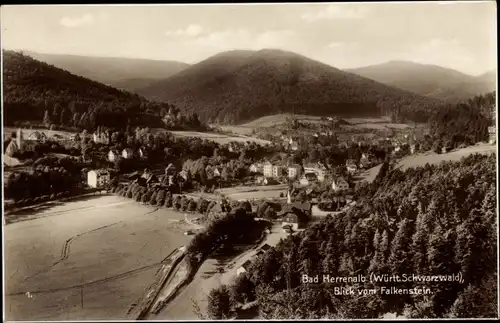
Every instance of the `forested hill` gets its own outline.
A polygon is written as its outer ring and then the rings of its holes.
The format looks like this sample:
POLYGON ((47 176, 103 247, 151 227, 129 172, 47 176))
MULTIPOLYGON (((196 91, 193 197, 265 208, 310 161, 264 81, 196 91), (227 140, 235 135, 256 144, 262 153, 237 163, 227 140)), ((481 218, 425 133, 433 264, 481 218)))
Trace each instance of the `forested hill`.
POLYGON ((407 61, 389 61, 391 62, 346 70, 348 71, 374 80, 378 82, 430 97, 441 99, 450 103, 455 103, 459 101, 473 96, 487 93, 495 89, 496 82, 494 73, 487 73, 478 77, 462 73, 456 70, 435 65, 423 64, 407 61))
POLYGON ((497 317, 497 267, 496 158, 495 154, 488 156, 472 155, 459 162, 452 162, 402 171, 394 170, 378 178, 371 188, 367 186, 357 194, 364 196, 355 207, 343 215, 329 216, 297 235, 288 238, 253 262, 247 273, 240 276, 232 288, 234 298, 239 302, 258 300, 260 316, 267 319, 320 318, 380 318, 386 313, 395 313, 414 318, 471 317, 497 317), (450 281, 383 283, 302 283, 302 275, 312 276, 326 274, 343 277, 362 275, 369 277, 370 273, 394 275, 448 275, 462 273, 463 283, 450 281), (425 287, 431 289, 431 294, 410 295, 400 294, 385 295, 378 292, 373 295, 335 295, 333 287, 378 288, 384 286, 402 288, 425 287))
POLYGON ((279 50, 266 49, 259 51, 233 51, 218 54, 190 67, 167 79, 153 84, 136 92, 152 99, 168 100, 189 111, 195 111, 202 119, 210 122, 233 123, 240 123, 272 114, 292 112, 311 115, 364 116, 390 115, 399 118, 408 118, 426 120, 429 111, 440 105, 441 101, 391 87, 357 75, 346 72, 295 53, 279 50))
POLYGON ((474 97, 454 105, 448 105, 438 110, 430 119, 429 123, 432 135, 435 143, 439 144, 439 141, 444 147, 456 148, 463 144, 469 145, 474 143, 488 140, 488 127, 496 125, 492 111, 496 111, 496 92, 492 92, 487 94, 474 97))
POLYGON ((74 75, 68 72, 14 51, 3 51, 3 83, 4 123, 8 125, 21 121, 44 122, 48 124, 56 124, 91 129, 101 125, 112 127, 123 127, 128 124, 150 126, 162 126, 160 115, 160 110, 168 110, 169 105, 163 103, 151 102, 135 94, 119 90, 79 76, 74 75))
POLYGON ((132 91, 136 88, 157 80, 171 76, 181 71, 189 66, 189 64, 175 61, 168 61, 130 58, 108 57, 98 57, 75 55, 51 54, 32 52, 23 52, 35 59, 42 61, 68 71, 73 74, 85 77, 116 88, 132 91))

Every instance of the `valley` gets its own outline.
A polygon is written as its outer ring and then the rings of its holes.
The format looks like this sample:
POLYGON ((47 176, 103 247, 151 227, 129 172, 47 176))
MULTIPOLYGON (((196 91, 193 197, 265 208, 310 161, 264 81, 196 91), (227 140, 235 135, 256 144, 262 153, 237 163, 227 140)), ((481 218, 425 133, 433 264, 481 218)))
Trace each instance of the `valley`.
POLYGON ((2 140, 4 312, 5 321, 154 320, 271 320, 498 319, 497 78, 494 2, 453 3, 417 2, 396 6, 380 3, 320 3, 227 5, 39 6, 2 6, 2 140))

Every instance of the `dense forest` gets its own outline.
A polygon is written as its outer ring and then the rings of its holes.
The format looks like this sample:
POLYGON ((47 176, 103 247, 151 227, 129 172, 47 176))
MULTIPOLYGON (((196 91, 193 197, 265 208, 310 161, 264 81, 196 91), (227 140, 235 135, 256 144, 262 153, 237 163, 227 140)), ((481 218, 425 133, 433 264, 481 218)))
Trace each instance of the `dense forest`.
POLYGON ((469 145, 478 142, 488 140, 488 126, 495 126, 495 122, 493 118, 492 112, 496 110, 496 93, 492 92, 485 95, 477 96, 457 104, 453 105, 448 105, 437 111, 430 119, 430 124, 432 139, 446 147, 455 148, 462 144, 469 145))
POLYGON ((21 121, 29 121, 36 124, 42 123, 46 126, 57 125, 93 130, 98 126, 104 126, 116 128, 122 128, 127 125, 136 126, 163 127, 162 117, 174 106, 164 103, 151 102, 135 94, 128 93, 79 76, 74 75, 66 71, 36 60, 30 57, 14 51, 4 51, 3 64, 4 89, 3 87, 4 121, 5 125, 12 125, 21 121))
POLYGON ((254 260, 247 273, 242 274, 230 288, 224 286, 211 294, 209 308, 219 308, 218 317, 229 316, 230 307, 220 304, 231 299, 231 304, 258 301, 260 317, 267 319, 320 318, 380 318, 386 313, 395 313, 410 318, 478 317, 496 317, 497 313, 496 194, 496 156, 473 155, 459 161, 401 171, 388 169, 371 184, 365 187, 357 205, 342 215, 329 216, 298 234, 281 241, 278 245, 254 260), (452 281, 379 283, 304 283, 300 280, 304 274, 311 276, 326 274, 344 277, 362 275, 368 277, 370 273, 393 275, 441 275, 462 274, 463 282, 452 281), (432 294, 385 295, 379 292, 371 295, 335 295, 333 287, 378 288, 382 286, 402 288, 427 287, 432 294))
POLYGON ((188 111, 198 113, 201 119, 209 122, 232 123, 240 123, 271 114, 291 112, 312 115, 365 116, 391 115, 398 120, 410 119, 425 120, 431 110, 442 103, 441 101, 391 87, 357 75, 346 72, 297 54, 279 50, 262 50, 257 52, 249 51, 234 51, 218 54, 190 67, 171 77, 137 92, 149 98, 169 101, 188 111))

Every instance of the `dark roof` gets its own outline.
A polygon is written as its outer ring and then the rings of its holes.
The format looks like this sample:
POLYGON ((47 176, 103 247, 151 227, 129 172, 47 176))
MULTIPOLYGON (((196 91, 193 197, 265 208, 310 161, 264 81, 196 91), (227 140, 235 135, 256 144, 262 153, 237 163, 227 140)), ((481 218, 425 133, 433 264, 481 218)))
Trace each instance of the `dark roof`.
POLYGON ((284 215, 287 213, 301 214, 306 212, 310 212, 311 210, 311 204, 307 202, 305 203, 294 202, 294 203, 284 205, 282 209, 278 214, 280 216, 284 215), (296 212, 297 210, 302 212, 296 212))
POLYGON ((317 175, 314 173, 306 173, 305 175, 306 179, 310 180, 314 180, 317 179, 317 175))
POLYGON ((251 263, 251 262, 252 261, 248 260, 244 262, 241 267, 245 268, 243 269, 248 269, 248 268, 251 263))
POLYGON ((279 184, 279 183, 276 179, 269 177, 267 177, 266 179, 268 184, 274 184, 272 185, 279 184))
POLYGON ((264 244, 260 249, 264 250, 265 251, 269 250, 271 247, 270 245, 266 244, 264 244))

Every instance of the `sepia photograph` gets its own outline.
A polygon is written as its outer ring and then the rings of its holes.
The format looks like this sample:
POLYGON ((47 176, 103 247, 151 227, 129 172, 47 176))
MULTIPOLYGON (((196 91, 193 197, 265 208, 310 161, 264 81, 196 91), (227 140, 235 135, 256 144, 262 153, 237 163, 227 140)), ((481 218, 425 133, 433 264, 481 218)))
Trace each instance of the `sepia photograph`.
POLYGON ((497 103, 497 9, 495 0, 480 1, 158 4, 45 5, 1 5, 1 19, 2 217, 2 311, 4 322, 27 321, 332 320, 499 319, 499 299, 497 103))

